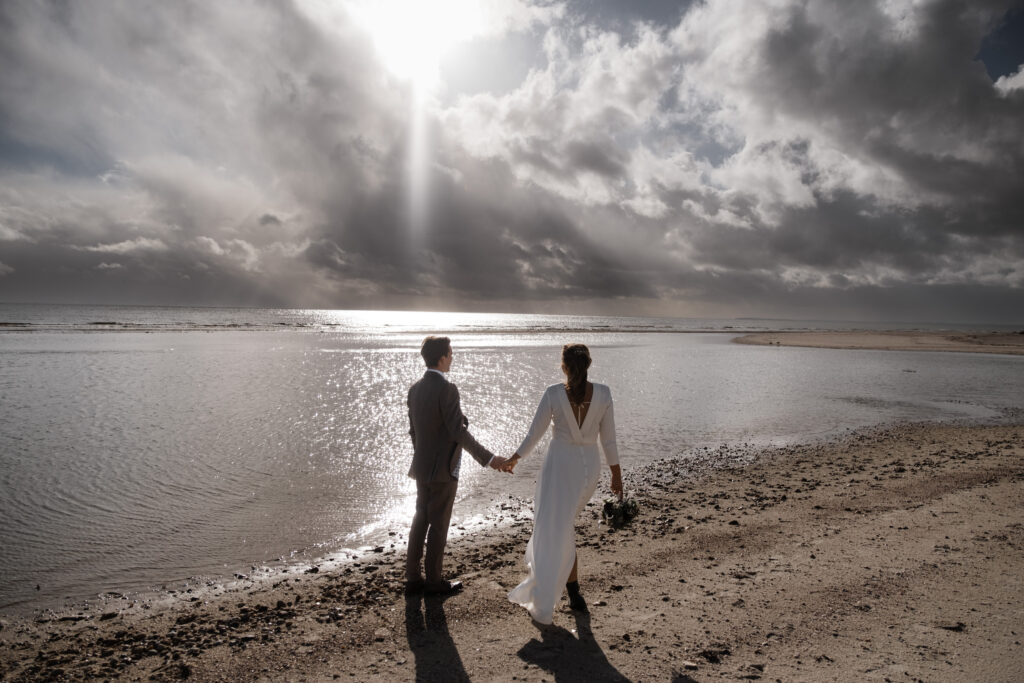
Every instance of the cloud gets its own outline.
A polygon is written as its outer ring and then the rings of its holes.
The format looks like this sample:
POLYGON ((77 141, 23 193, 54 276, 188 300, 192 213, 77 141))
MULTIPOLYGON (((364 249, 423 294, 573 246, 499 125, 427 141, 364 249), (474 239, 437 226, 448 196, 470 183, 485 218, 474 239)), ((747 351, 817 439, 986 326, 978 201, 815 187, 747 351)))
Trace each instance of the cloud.
POLYGON ((11 274, 16 270, 0 261, 0 277, 11 274))
POLYGON ((100 270, 116 270, 124 268, 123 264, 117 263, 110 263, 102 262, 95 267, 100 270))
MULTIPOLYGON (((541 48, 503 87, 462 93, 447 87, 421 103, 429 158, 423 167, 429 216, 418 233, 410 229, 410 160, 414 87, 385 69, 372 37, 347 5, 300 0, 269 4, 124 2, 90 9, 74 3, 0 4, 0 240, 6 265, 4 297, 117 299, 129 292, 142 302, 529 308, 681 314, 866 314, 874 307, 935 318, 984 310, 1012 319, 1023 286, 1024 208, 1018 197, 1024 174, 1024 111, 1019 72, 992 81, 975 55, 1010 4, 892 1, 646 3, 634 10, 621 3, 494 2, 487 42, 515 39, 541 48), (131 257, 115 289, 96 253, 131 257)), ((487 69, 503 71, 502 52, 491 50, 487 69)), ((463 61, 473 61, 473 42, 461 46, 463 61)))
POLYGON ((18 231, 1 224, 0 225, 0 241, 28 240, 28 238, 18 231))
POLYGON ((90 246, 77 246, 74 248, 84 251, 115 254, 126 254, 141 251, 166 251, 169 249, 168 245, 161 240, 152 238, 139 237, 132 240, 127 240, 112 244, 101 244, 90 246))
POLYGON ((243 268, 248 271, 258 271, 260 256, 259 252, 252 244, 240 239, 229 240, 229 244, 236 253, 240 254, 239 260, 243 268))
POLYGON ((221 256, 227 252, 219 245, 217 241, 212 238, 205 236, 197 236, 197 243, 214 255, 221 256))
POLYGON ((1005 96, 1014 91, 1024 88, 1024 65, 1021 65, 1017 72, 1011 75, 1005 75, 998 78, 994 84, 995 88, 1005 96))
POLYGON ((808 288, 834 292, 838 301, 856 286, 891 288, 914 283, 1020 288, 1022 208, 1010 185, 1021 181, 1022 108, 1005 106, 973 55, 983 34, 1001 14, 998 9, 951 9, 944 5, 905 6, 827 3, 751 5, 742 12, 723 2, 695 6, 668 34, 642 29, 628 46, 606 34, 548 36, 549 66, 505 97, 478 96, 447 113, 446 121, 476 156, 510 160, 521 182, 534 182, 574 203, 633 212, 632 227, 600 238, 624 249, 649 227, 648 241, 676 258, 674 265, 647 251, 629 259, 636 271, 647 270, 661 284, 662 297, 718 298, 704 287, 722 288, 725 279, 752 286, 747 273, 757 272, 777 286, 779 301, 794 301, 793 290, 808 288), (594 146, 618 165, 595 166, 565 145, 590 129, 604 138, 594 146), (685 274, 715 272, 714 283, 685 274), (716 147, 727 152, 700 157, 698 150, 716 147), (613 171, 628 166, 625 182, 613 171), (944 44, 943 55, 933 55, 934 44, 944 44))
MULTIPOLYGON (((215 256, 224 257, 235 262, 246 271, 254 272, 260 270, 261 251, 252 244, 242 239, 230 239, 221 244, 211 237, 201 236, 196 240, 201 249, 206 251, 215 256)), ((287 245, 280 243, 276 243, 268 247, 269 252, 287 256, 295 256, 304 249, 304 245, 287 245)))

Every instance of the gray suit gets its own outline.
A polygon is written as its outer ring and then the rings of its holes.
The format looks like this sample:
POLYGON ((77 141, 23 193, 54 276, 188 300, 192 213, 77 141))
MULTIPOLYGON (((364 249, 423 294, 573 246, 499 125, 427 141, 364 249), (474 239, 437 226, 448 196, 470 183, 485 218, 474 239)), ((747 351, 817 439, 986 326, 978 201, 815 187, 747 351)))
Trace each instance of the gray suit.
POLYGON ((410 532, 406 572, 408 581, 420 581, 419 567, 425 540, 427 547, 425 566, 427 583, 441 582, 443 556, 457 485, 463 448, 482 466, 487 466, 493 455, 468 432, 468 419, 462 414, 457 387, 439 373, 428 370, 409 390, 407 401, 413 450, 413 459, 408 475, 417 481, 416 511, 410 532))

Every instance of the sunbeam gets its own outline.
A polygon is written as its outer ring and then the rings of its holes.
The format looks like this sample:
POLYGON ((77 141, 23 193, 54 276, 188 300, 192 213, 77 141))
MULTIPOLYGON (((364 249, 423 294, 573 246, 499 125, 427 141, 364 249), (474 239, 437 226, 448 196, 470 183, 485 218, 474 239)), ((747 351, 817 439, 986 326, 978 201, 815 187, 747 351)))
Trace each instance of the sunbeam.
POLYGON ((352 14, 370 35, 381 62, 396 77, 411 84, 412 97, 409 122, 408 178, 408 228, 414 247, 421 242, 429 226, 429 171, 433 161, 428 122, 428 104, 440 81, 440 60, 447 50, 480 34, 484 26, 480 3, 469 0, 446 0, 428 3, 406 0, 358 2, 352 6, 352 14))

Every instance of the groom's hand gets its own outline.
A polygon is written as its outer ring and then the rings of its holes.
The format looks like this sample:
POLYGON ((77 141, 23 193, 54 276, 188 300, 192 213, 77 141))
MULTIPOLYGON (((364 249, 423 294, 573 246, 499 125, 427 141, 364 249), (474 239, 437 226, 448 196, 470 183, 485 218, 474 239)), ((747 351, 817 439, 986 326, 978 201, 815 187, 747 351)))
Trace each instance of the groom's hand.
POLYGON ((499 456, 494 456, 489 465, 492 468, 499 471, 510 471, 506 469, 507 459, 503 457, 499 456))
POLYGON ((520 455, 518 453, 514 453, 507 461, 506 466, 506 471, 510 473, 514 473, 514 469, 516 465, 520 459, 520 455))

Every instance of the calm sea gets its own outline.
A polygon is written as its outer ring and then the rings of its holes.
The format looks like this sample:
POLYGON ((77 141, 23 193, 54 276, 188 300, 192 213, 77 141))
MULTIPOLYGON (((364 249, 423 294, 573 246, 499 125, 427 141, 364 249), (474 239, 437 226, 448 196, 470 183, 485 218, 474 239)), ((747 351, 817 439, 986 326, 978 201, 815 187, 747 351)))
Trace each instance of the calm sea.
MULTIPOLYGON (((417 347, 427 332, 451 335, 456 357, 449 378, 459 386, 474 435, 497 453, 508 454, 519 444, 544 387, 560 380, 559 349, 567 340, 588 343, 594 358, 591 379, 611 385, 615 400, 620 450, 625 469, 706 446, 799 442, 896 420, 1000 419, 1023 406, 1024 358, 998 355, 826 350, 746 346, 730 343, 736 333, 747 330, 868 328, 857 323, 292 310, 0 305, 0 610, 17 611, 117 593, 195 585, 270 565, 305 562, 365 545, 402 546, 414 496, 414 484, 404 476, 411 456, 404 395, 423 370, 417 347)), ((494 508, 511 495, 530 499, 544 447, 508 478, 465 461, 454 525, 494 508)))

